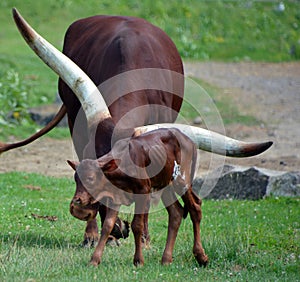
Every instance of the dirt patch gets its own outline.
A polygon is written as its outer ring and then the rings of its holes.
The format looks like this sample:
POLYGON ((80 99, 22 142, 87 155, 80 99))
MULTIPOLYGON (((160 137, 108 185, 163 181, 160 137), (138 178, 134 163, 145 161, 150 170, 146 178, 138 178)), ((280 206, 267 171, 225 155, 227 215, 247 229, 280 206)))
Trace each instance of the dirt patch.
POLYGON ((270 169, 293 171, 300 171, 300 62, 294 62, 292 63, 193 63, 185 63, 186 75, 198 77, 207 82, 218 87, 225 97, 232 99, 241 114, 251 115, 262 121, 261 125, 252 127, 235 124, 226 127, 226 134, 231 137, 246 141, 258 141, 271 140, 275 143, 268 151, 258 156, 244 159, 239 159, 227 158, 225 163, 249 166, 254 165, 270 169))
MULTIPOLYGON (((246 141, 260 141, 271 140, 275 143, 267 152, 255 157, 243 159, 226 158, 226 164, 237 164, 245 166, 256 166, 271 169, 290 171, 300 171, 300 62, 279 64, 261 63, 191 63, 187 62, 185 65, 186 75, 197 77, 219 88, 223 95, 232 99, 241 113, 251 115, 262 121, 261 126, 245 126, 237 124, 226 127, 226 134, 231 137, 246 141)), ((76 159, 71 140, 55 140, 45 137, 25 147, 5 153, 0 157, 0 172, 17 171, 35 172, 49 176, 72 176, 73 172, 66 163, 66 159, 76 159)), ((205 170, 209 166, 210 154, 203 154, 201 156, 201 169, 205 170)))

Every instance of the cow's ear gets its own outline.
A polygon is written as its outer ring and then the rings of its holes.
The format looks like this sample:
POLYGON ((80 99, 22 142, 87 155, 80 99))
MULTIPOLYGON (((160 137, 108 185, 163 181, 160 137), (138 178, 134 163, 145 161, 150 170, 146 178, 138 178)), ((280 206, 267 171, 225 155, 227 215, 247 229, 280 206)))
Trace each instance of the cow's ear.
POLYGON ((120 162, 120 160, 118 159, 111 159, 111 160, 104 162, 98 161, 99 165, 103 172, 111 172, 115 170, 119 166, 120 162))
POLYGON ((79 164, 79 162, 75 161, 73 161, 67 160, 67 163, 72 167, 75 172, 76 170, 76 169, 79 164))

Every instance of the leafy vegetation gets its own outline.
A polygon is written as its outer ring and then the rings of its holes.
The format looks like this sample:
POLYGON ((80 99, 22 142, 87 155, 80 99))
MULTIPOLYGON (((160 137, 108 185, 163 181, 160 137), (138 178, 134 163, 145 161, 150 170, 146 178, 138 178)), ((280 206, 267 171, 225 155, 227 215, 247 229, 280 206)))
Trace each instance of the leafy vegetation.
POLYGON ((27 100, 28 92, 26 85, 21 83, 19 78, 19 74, 13 70, 10 70, 3 74, 4 79, 0 83, 0 100, 2 101, 3 105, 0 110, 0 124, 4 125, 8 124, 8 121, 12 122, 21 123, 24 119, 28 119, 28 114, 26 109, 28 108, 27 100))
MULTIPOLYGON (((85 223, 71 217, 68 210, 74 186, 73 181, 65 178, 57 179, 34 174, 16 173, 0 174, 1 191, 0 228, 0 281, 7 281, 145 281, 292 281, 299 281, 300 249, 299 199, 283 198, 270 198, 259 201, 217 201, 203 200, 202 241, 205 249, 210 258, 210 265, 206 268, 199 268, 192 254, 192 225, 189 217, 182 222, 174 251, 174 262, 169 266, 161 266, 160 261, 166 239, 167 223, 167 212, 160 206, 155 208, 150 215, 149 229, 152 237, 151 248, 143 251, 145 258, 145 267, 134 268, 133 264, 134 242, 132 232, 128 239, 121 242, 121 247, 106 247, 102 263, 97 269, 87 265, 93 251, 92 249, 83 249, 80 245, 82 240, 85 223)), ((131 220, 133 215, 123 213, 121 217, 131 220)))

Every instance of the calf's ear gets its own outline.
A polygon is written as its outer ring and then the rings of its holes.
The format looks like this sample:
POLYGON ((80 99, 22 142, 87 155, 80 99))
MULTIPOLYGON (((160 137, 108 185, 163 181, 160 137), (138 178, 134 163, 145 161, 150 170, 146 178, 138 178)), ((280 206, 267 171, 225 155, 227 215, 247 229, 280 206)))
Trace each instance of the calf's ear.
POLYGON ((116 170, 119 164, 120 164, 120 160, 118 159, 112 159, 108 161, 104 161, 104 162, 99 160, 98 162, 100 167, 101 168, 103 172, 111 172, 115 170, 115 168, 116 170))
POLYGON ((76 169, 79 164, 79 162, 75 161, 73 161, 67 160, 67 163, 72 167, 75 172, 76 170, 76 169))

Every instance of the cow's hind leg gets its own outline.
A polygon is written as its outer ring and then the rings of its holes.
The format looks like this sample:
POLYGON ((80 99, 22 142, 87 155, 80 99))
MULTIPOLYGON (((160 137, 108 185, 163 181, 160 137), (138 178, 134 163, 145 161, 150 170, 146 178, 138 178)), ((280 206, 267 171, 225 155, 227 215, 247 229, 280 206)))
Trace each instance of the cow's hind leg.
POLYGON ((191 219, 193 223, 194 239, 193 253, 196 259, 200 266, 206 266, 208 262, 208 256, 206 255, 201 243, 200 232, 200 224, 202 216, 201 206, 202 202, 200 198, 193 192, 191 186, 190 187, 186 192, 186 193, 181 196, 184 202, 185 206, 190 214, 191 219))
POLYGON ((162 195, 162 200, 167 210, 169 216, 168 225, 167 241, 166 244, 163 254, 161 263, 164 265, 169 264, 171 263, 173 259, 172 256, 175 243, 178 232, 183 216, 184 212, 183 208, 179 202, 178 201, 174 192, 169 190, 169 188, 166 188, 162 195))

